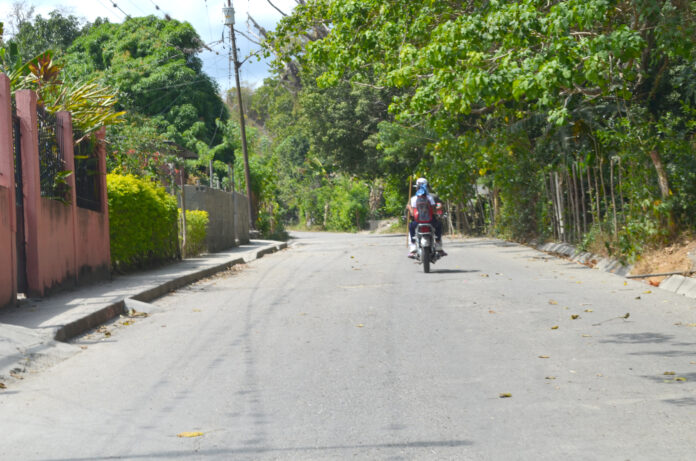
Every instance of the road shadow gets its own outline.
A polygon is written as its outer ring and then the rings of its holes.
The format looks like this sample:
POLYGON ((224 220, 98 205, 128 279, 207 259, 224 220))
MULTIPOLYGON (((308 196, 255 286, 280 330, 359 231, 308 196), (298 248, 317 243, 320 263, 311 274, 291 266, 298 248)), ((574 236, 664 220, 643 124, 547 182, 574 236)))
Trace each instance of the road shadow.
POLYGON ((469 240, 445 240, 445 245, 447 246, 461 248, 469 248, 476 247, 480 248, 485 247, 514 248, 525 249, 524 246, 517 243, 497 240, 481 239, 471 239, 469 240))
POLYGON ((431 269, 430 273, 448 274, 463 273, 463 274, 470 273, 477 273, 481 271, 479 270, 471 270, 451 269, 431 269))
POLYGON ((682 407, 696 406, 696 398, 690 397, 684 397, 686 398, 671 399, 667 399, 663 400, 663 402, 682 407))
POLYGON ((669 357, 688 357, 696 355, 696 351, 692 350, 667 350, 663 351, 645 351, 635 352, 629 353, 629 355, 640 356, 646 356, 669 357))
POLYGON ((673 335, 667 335, 659 333, 646 332, 644 333, 639 333, 619 334, 611 335, 611 339, 607 339, 599 341, 602 343, 629 344, 660 344, 668 342, 673 338, 673 335))
MULTIPOLYGON (((321 446, 277 447, 260 446, 254 447, 196 449, 195 458, 200 459, 209 457, 219 459, 231 459, 235 456, 248 455, 275 454, 283 457, 290 453, 313 453, 338 454, 338 459, 345 459, 355 456, 355 451, 368 449, 383 450, 389 449, 401 451, 412 449, 459 448, 473 445, 473 441, 465 440, 447 440, 443 441, 417 441, 398 443, 329 445, 321 446)), ((192 459, 194 454, 191 450, 176 451, 168 451, 127 454, 129 459, 192 459)), ((101 457, 78 458, 74 457, 68 458, 46 458, 45 461, 61 461, 106 460, 115 459, 114 455, 101 457)), ((256 444, 255 440, 249 441, 251 445, 256 444)))

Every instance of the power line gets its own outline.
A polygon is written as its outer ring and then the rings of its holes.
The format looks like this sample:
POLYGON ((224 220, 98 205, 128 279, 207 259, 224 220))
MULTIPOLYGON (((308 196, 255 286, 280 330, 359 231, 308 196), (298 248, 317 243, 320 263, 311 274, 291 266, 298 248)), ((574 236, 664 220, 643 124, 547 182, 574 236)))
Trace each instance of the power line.
POLYGON ((131 16, 118 6, 119 5, 112 0, 109 0, 112 4, 114 8, 116 8, 120 11, 125 15, 126 19, 130 19, 131 17, 131 16))

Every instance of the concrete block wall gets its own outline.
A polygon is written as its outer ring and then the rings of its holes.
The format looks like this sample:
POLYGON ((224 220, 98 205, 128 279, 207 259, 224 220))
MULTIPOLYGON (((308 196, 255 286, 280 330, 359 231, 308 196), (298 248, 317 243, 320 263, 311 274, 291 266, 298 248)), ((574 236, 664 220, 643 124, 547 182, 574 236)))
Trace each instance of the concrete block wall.
POLYGON ((233 195, 234 197, 235 207, 237 211, 236 230, 237 239, 239 240, 240 244, 245 244, 250 242, 250 223, 247 196, 234 192, 233 195))
POLYGON ((185 185, 185 192, 186 210, 203 210, 208 212, 209 222, 206 242, 207 252, 213 252, 222 251, 236 246, 236 239, 241 243, 249 243, 249 227, 248 212, 246 206, 246 197, 240 194, 228 192, 203 186, 185 185))

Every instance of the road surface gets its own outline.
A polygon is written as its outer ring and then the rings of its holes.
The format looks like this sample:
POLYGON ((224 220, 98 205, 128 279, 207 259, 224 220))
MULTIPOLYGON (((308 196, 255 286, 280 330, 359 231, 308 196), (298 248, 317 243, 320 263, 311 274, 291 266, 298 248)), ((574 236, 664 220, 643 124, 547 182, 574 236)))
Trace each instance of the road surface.
POLYGON ((513 244, 484 238, 445 242, 449 256, 438 262, 428 275, 406 255, 405 236, 300 233, 289 249, 161 298, 148 318, 123 319, 71 343, 76 354, 50 368, 28 375, 20 384, 0 393, 0 459, 47 460, 156 459, 308 460, 617 460, 692 459, 696 450, 696 324, 695 301, 513 244))

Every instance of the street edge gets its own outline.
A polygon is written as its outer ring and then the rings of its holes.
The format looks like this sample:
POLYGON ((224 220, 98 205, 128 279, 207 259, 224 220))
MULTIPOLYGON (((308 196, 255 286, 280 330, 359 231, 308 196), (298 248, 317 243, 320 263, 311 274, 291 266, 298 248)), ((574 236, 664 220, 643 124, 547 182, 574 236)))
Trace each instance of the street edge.
POLYGON ((246 258, 242 257, 231 260, 215 266, 190 273, 167 281, 159 285, 126 297, 99 310, 91 313, 77 320, 62 326, 56 330, 54 340, 62 342, 66 342, 109 321, 114 318, 128 313, 132 308, 131 306, 140 303, 148 303, 169 293, 207 277, 229 269, 234 266, 262 258, 263 256, 283 250, 288 247, 287 242, 271 244, 259 250, 251 257, 246 258))
MULTIPOLYGON (((626 278, 632 270, 633 266, 626 266, 615 260, 603 257, 587 252, 580 251, 570 244, 563 243, 549 242, 549 243, 534 245, 537 250, 551 254, 558 255, 599 270, 617 275, 626 278)), ((657 288, 684 296, 688 298, 696 299, 696 279, 679 275, 671 275, 662 281, 657 288)))

